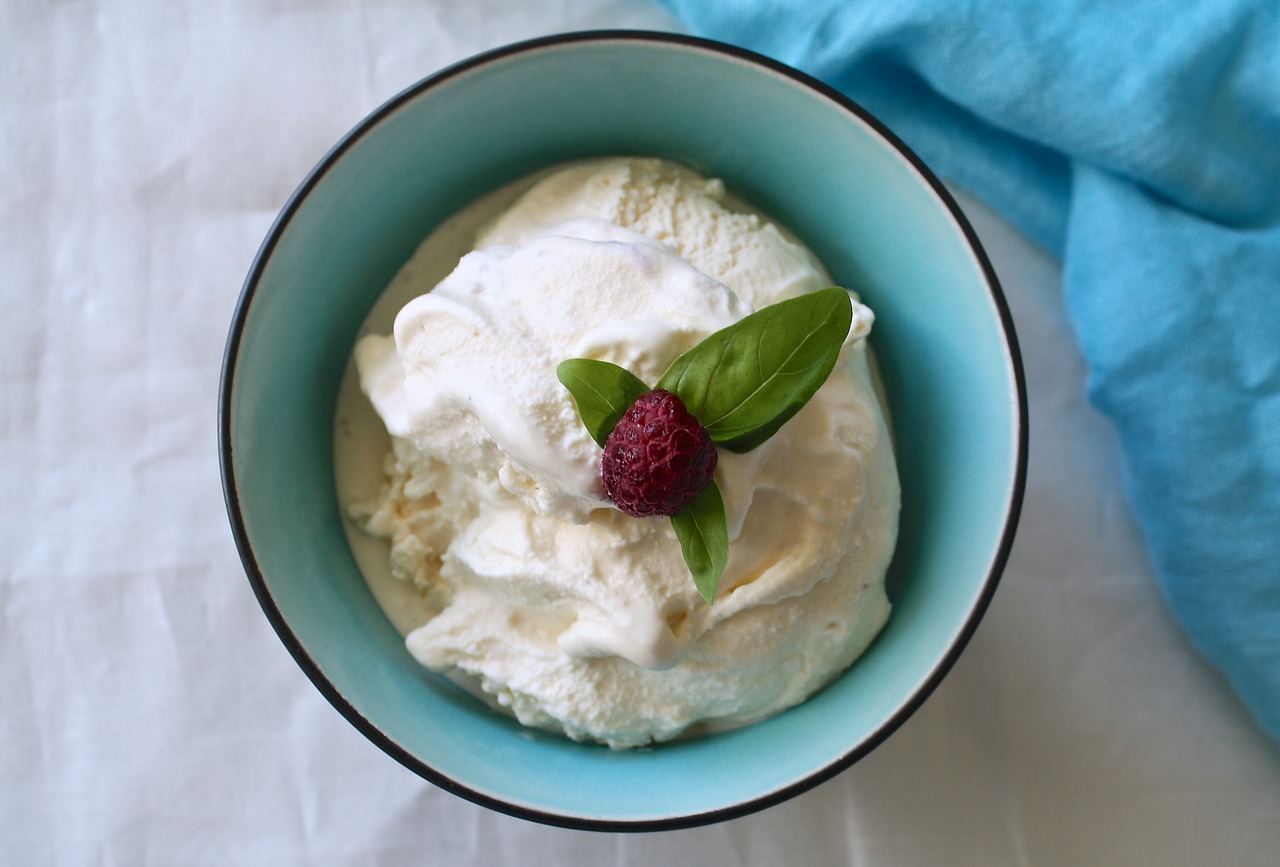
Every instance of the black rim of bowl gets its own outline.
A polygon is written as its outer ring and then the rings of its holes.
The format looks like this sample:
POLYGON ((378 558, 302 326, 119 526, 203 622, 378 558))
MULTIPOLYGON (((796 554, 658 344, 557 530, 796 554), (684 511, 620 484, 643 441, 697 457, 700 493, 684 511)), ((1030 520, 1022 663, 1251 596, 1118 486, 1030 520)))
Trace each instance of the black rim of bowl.
POLYGON ((366 737, 400 763, 442 789, 495 811, 550 825, 593 831, 656 831, 693 827, 740 817, 779 804, 839 774, 877 747, 918 709, 946 675, 971 638, 990 603, 1010 554, 1024 496, 1028 446, 1027 403, 1025 376, 1011 314, 993 268, 974 231, 953 197, 921 159, 875 117, 842 93, 800 71, 750 50, 699 37, 650 31, 594 30, 548 36, 522 41, 477 54, 430 75, 391 98, 349 131, 315 166, 282 208, 254 259, 235 310, 225 350, 220 386, 218 422, 219 458, 225 502, 235 543, 251 586, 269 622, 299 666, 328 701, 366 737), (283 618, 257 564, 239 506, 231 441, 231 397, 240 343, 258 283, 280 237, 309 194, 347 150, 400 106, 446 81, 494 61, 521 54, 580 43, 609 42, 657 43, 682 46, 755 64, 817 92, 870 126, 906 159, 936 193, 963 234, 982 271, 1004 335, 1016 391, 1015 472, 1003 531, 981 592, 958 635, 921 686, 901 708, 859 744, 814 773, 791 784, 738 803, 696 814, 637 820, 599 819, 544 811, 500 800, 472 789, 444 775, 405 750, 354 707, 323 674, 283 618))

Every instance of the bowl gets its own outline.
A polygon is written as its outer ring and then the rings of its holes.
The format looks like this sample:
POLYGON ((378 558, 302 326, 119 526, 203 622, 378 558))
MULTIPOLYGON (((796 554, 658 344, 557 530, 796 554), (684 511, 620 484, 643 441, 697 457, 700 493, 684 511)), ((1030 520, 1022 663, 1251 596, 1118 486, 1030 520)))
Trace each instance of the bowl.
POLYGON ((304 180, 273 224, 247 277, 225 348, 218 440, 230 524, 250 582, 271 625, 315 686, 357 729, 405 766, 448 791, 499 811, 551 824, 597 830, 665 830, 732 818, 780 802, 840 772, 874 749, 920 705, 956 660, 989 603, 1010 550, 1023 492, 1026 458, 1025 386, 1012 323, 995 275, 971 227, 947 191, 912 152, 865 110, 817 81, 767 58, 708 40, 659 33, 589 32, 533 40, 490 51, 436 73, 391 99, 348 133, 304 180), (548 165, 607 153, 657 155, 711 174, 793 230, 814 250, 840 284, 857 288, 878 317, 871 340, 882 370, 902 481, 901 531, 887 583, 895 611, 880 637, 853 667, 804 704, 750 727, 625 752, 526 729, 416 664, 363 581, 344 535, 335 489, 332 442, 336 394, 358 327, 398 267, 436 225, 478 196, 548 165))

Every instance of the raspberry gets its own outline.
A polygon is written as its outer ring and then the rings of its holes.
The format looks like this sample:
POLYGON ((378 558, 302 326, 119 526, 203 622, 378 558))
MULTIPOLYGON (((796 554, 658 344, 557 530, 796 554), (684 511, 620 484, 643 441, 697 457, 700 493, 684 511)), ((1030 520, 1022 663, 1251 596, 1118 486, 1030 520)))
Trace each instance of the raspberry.
POLYGON ((690 413, 678 397, 664 390, 652 390, 638 398, 625 413, 607 439, 601 462, 601 473, 606 493, 621 511, 639 517, 678 514, 709 485, 717 463, 716 448, 704 426, 690 413))

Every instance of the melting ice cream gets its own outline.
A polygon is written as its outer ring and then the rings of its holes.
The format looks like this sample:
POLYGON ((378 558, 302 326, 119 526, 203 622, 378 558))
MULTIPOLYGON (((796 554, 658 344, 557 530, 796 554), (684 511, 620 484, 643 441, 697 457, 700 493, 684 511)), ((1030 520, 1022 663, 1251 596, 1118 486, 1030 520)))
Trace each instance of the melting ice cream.
MULTIPOLYGON (((812 400, 768 442, 744 455, 721 451, 715 479, 725 499, 731 541, 729 565, 712 606, 698 596, 668 520, 627 517, 608 504, 599 477, 600 453, 554 373, 559 361, 580 356, 612 361, 651 383, 686 349, 756 309, 832 283, 815 256, 763 216, 728 199, 721 183, 657 159, 606 159, 573 164, 542 178, 482 230, 451 273, 400 309, 391 334, 364 336, 353 353, 361 387, 391 436, 385 483, 376 495, 347 505, 363 531, 390 540, 390 573, 420 600, 405 628, 407 648, 425 667, 462 675, 524 723, 623 748, 670 739, 695 726, 744 725, 803 701, 861 655, 890 615, 883 580, 896 537, 899 491, 891 447, 868 369, 866 338, 875 317, 859 302, 839 365, 812 400)), ((430 270, 415 256, 398 280, 430 270)))

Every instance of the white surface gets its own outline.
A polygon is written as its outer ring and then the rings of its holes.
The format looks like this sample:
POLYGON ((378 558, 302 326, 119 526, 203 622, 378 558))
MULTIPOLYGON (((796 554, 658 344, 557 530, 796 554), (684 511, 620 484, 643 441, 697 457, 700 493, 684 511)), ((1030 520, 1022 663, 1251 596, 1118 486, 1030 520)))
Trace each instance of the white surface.
POLYGON ((270 629, 245 582, 223 513, 215 451, 216 391, 224 339, 243 276, 278 207, 331 143, 381 101, 436 68, 486 47, 545 32, 603 26, 673 27, 667 16, 640 0, 324 4, 79 3, 7 2, 0 8, 0 631, 0 848, 13 864, 567 864, 1145 865, 1274 864, 1280 849, 1280 749, 1255 728, 1222 680, 1193 653, 1164 609, 1119 484, 1119 459, 1108 427, 1082 400, 1085 375, 1063 314, 1058 267, 979 207, 969 208, 1009 295, 1025 352, 1032 410, 1032 465, 1020 534, 1000 591, 969 649, 931 700, 878 751, 836 779, 786 804, 730 823, 682 832, 628 836, 551 829, 484 810, 424 783, 362 738, 311 687, 270 629))

